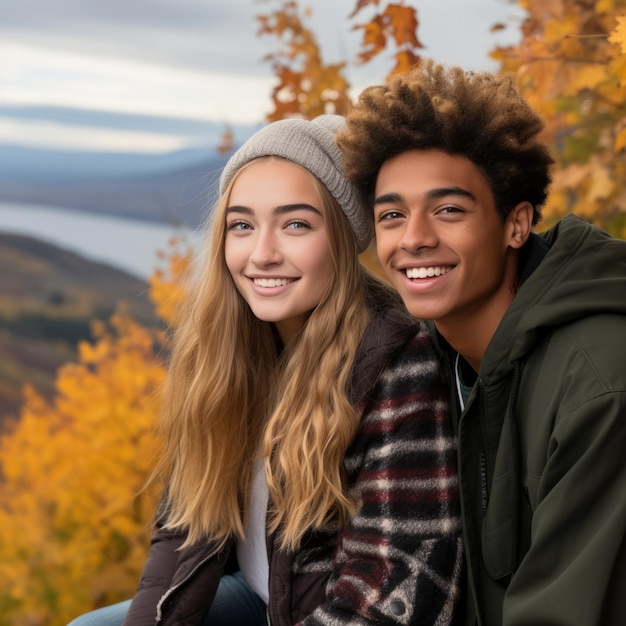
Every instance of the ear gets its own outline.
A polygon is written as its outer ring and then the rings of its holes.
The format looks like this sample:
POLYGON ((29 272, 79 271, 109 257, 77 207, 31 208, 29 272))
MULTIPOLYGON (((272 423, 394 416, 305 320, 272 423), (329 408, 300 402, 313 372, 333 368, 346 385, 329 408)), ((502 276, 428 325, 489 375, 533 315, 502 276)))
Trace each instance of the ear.
POLYGON ((532 230, 533 208, 529 201, 524 201, 515 206, 508 214, 506 220, 506 226, 508 234, 508 244, 511 248, 518 249, 522 247, 527 241, 532 230))

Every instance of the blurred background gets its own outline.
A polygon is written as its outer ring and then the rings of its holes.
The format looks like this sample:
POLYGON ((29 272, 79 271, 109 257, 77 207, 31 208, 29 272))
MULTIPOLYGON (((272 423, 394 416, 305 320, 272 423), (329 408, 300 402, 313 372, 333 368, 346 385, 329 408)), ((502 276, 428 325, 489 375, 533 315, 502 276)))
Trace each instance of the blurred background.
MULTIPOLYGON (((429 57, 467 69, 514 72, 524 93, 546 120, 546 135, 559 164, 542 228, 571 210, 626 238, 625 156, 626 136, 626 0, 416 0, 411 2, 244 0, 24 0, 0 4, 0 579, 0 625, 57 625, 80 613, 132 595, 145 556, 155 494, 137 496, 159 448, 152 431, 158 410, 159 388, 165 374, 166 327, 173 322, 176 303, 185 295, 182 279, 198 240, 198 229, 210 210, 220 172, 231 152, 263 124, 292 115, 311 117, 323 112, 345 113, 360 90, 429 57)), ((362 261, 375 266, 370 250, 362 261)))

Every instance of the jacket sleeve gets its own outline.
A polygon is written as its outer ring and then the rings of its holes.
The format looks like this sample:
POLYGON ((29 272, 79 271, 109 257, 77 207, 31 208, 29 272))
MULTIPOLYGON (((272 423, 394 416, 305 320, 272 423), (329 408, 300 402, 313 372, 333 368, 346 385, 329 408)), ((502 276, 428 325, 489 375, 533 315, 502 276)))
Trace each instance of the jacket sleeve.
POLYGON ((360 431, 346 457, 347 470, 358 509, 339 534, 332 572, 327 587, 326 601, 300 622, 300 626, 316 626, 416 624, 422 626, 451 623, 460 595, 463 555, 456 472, 456 448, 448 411, 447 395, 439 378, 436 359, 425 347, 430 345, 424 335, 419 335, 392 359, 380 377, 364 411, 360 431))
MULTIPOLYGON (((536 493, 530 493, 535 507, 532 524, 530 547, 513 576, 504 601, 504 625, 511 626, 534 624, 567 624, 571 626, 599 625, 614 626, 624 623, 626 612, 626 464, 624 458, 626 447, 626 389, 619 390, 605 388, 583 403, 566 412, 560 411, 551 436, 546 465, 538 480, 536 493)), ((593 377, 589 376, 587 382, 579 378, 579 389, 591 384, 593 377)))
POLYGON ((157 623, 165 625, 190 624, 201 623, 212 604, 220 579, 226 568, 233 551, 234 542, 230 541, 222 548, 209 541, 201 541, 182 548, 187 536, 187 532, 173 532, 163 528, 163 513, 161 509, 157 518, 149 552, 139 583, 136 594, 131 603, 123 626, 144 626, 157 623))
POLYGON ((123 626, 143 626, 154 623, 159 601, 169 588, 175 572, 179 558, 179 549, 185 540, 185 535, 180 533, 173 533, 163 529, 160 519, 158 517, 155 525, 148 556, 141 575, 136 594, 132 601, 123 626))

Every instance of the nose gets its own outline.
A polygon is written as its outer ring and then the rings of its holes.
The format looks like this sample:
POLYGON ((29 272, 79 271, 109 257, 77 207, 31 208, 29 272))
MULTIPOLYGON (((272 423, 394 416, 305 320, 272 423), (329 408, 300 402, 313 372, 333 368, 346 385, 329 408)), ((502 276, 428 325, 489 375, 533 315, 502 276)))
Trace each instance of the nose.
POLYGON ((406 220, 405 226, 400 243, 401 248, 409 252, 413 253, 418 251, 422 248, 433 248, 437 246, 438 242, 436 231, 428 216, 419 211, 412 211, 408 220, 406 220))
POLYGON ((250 262, 258 267, 264 267, 279 263, 283 260, 276 240, 276 236, 271 230, 260 230, 258 234, 250 256, 250 262))

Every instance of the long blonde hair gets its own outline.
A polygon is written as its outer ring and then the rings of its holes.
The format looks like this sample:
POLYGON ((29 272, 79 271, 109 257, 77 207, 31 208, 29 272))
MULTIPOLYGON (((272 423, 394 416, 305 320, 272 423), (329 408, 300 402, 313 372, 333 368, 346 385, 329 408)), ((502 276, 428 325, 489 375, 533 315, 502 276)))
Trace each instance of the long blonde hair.
POLYGON ((153 476, 167 480, 165 499, 168 527, 188 531, 187 544, 205 537, 222 544, 230 537, 244 538, 253 464, 260 455, 266 459, 266 474, 270 496, 270 531, 279 531, 282 547, 294 548, 309 528, 316 528, 333 518, 342 524, 354 507, 345 490, 343 457, 358 428, 358 418, 347 397, 350 370, 369 316, 363 288, 370 279, 359 262, 356 244, 347 218, 328 190, 310 173, 322 200, 334 272, 328 288, 295 342, 281 352, 273 325, 256 319, 234 285, 224 261, 225 213, 232 187, 244 165, 216 204, 207 232, 208 255, 191 287, 175 333, 160 423, 163 451, 153 476))

